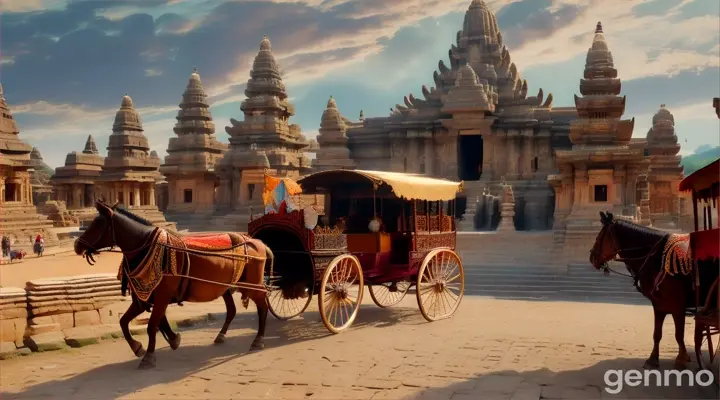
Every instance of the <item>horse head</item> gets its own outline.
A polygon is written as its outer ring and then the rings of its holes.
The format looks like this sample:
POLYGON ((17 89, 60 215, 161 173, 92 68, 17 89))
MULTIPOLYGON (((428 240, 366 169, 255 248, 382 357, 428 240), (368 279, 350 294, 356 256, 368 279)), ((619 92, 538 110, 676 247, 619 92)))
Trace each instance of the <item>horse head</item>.
POLYGON ((96 207, 98 214, 85 231, 74 243, 74 249, 77 255, 84 256, 87 260, 89 264, 93 265, 95 261, 93 255, 98 253, 100 249, 111 248, 115 245, 115 236, 113 230, 113 222, 114 210, 117 205, 110 206, 106 204, 101 200, 96 201, 96 207))
POLYGON ((602 227, 590 252, 590 261, 596 269, 604 269, 607 262, 615 258, 620 250, 614 233, 615 220, 613 214, 609 212, 600 212, 602 227))

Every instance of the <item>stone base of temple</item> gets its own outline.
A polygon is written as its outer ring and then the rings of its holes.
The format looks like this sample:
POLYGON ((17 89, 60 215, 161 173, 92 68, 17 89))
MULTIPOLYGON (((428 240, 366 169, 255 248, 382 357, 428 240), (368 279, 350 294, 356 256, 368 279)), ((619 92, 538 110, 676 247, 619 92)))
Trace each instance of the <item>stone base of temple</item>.
POLYGON ((59 201, 47 201, 37 206, 38 211, 43 215, 47 216, 52 222, 54 227, 64 228, 69 227, 79 227, 79 220, 70 213, 63 202, 59 201))
POLYGON ((2 212, 0 212, 0 235, 9 236, 15 243, 31 245, 31 237, 34 241, 35 236, 39 234, 43 235, 46 247, 55 246, 59 244, 58 238, 53 229, 53 223, 46 216, 39 214, 35 206, 18 203, 7 202, 2 204, 2 212))
POLYGON ((167 221, 164 214, 155 206, 129 206, 129 211, 147 220, 156 226, 167 229, 172 230, 177 230, 176 223, 167 221))

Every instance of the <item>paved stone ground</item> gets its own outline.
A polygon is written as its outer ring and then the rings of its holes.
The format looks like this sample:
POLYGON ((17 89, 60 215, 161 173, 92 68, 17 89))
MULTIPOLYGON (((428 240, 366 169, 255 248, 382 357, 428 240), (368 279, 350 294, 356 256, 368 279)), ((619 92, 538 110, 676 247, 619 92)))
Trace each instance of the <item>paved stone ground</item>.
MULTIPOLYGON (((651 388, 627 387, 616 397, 604 392, 603 373, 610 369, 640 369, 651 348, 652 313, 650 307, 579 303, 506 301, 466 297, 455 318, 428 324, 419 314, 411 294, 396 308, 380 309, 370 304, 364 305, 354 326, 340 335, 330 335, 321 324, 315 307, 302 318, 282 323, 270 317, 265 351, 247 354, 254 333, 256 321, 254 309, 239 313, 230 329, 227 342, 219 346, 211 344, 220 326, 216 323, 184 331, 182 347, 173 352, 158 335, 157 369, 150 371, 136 371, 139 360, 134 358, 123 339, 87 347, 33 355, 0 362, 0 377, 4 399, 114 399, 262 399, 383 399, 402 398, 506 400, 632 398, 664 399, 683 398, 717 398, 716 391, 694 387, 651 388)), ((662 352, 662 369, 670 367, 676 351, 671 324, 667 324, 662 352)))

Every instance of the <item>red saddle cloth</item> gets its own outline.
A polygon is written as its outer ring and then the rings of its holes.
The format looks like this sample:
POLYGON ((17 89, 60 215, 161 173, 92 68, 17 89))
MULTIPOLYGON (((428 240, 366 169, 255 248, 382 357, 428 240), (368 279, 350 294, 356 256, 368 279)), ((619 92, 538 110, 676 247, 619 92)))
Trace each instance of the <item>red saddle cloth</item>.
POLYGON ((228 249, 232 247, 232 241, 230 235, 226 233, 216 234, 190 236, 184 236, 183 240, 188 247, 194 249, 217 250, 228 249))

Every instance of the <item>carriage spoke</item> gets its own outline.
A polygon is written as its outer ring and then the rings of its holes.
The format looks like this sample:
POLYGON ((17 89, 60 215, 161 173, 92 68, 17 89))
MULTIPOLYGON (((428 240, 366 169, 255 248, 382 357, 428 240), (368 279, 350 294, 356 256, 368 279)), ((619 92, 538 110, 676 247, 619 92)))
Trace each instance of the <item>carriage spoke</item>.
POLYGON ((419 273, 417 285, 417 297, 422 314, 428 321, 432 321, 450 316, 456 311, 464 291, 464 276, 461 263, 456 254, 449 250, 440 250, 425 260, 419 273))

